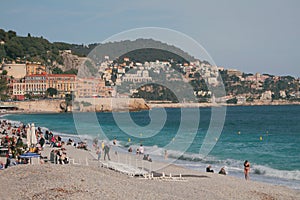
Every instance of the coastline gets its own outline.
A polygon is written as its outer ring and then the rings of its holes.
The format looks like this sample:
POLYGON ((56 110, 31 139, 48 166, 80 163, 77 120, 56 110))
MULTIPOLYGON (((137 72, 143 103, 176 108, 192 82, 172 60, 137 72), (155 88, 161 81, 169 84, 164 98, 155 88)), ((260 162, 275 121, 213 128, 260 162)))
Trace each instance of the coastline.
MULTIPOLYGON (((275 199, 296 199, 300 197, 300 191, 290 189, 286 187, 273 185, 254 181, 247 181, 235 177, 220 175, 216 173, 208 173, 191 170, 171 164, 155 172, 158 173, 165 173, 167 178, 171 173, 173 177, 180 174, 182 175, 182 179, 149 179, 141 177, 131 177, 125 174, 106 168, 100 167, 100 162, 96 160, 94 151, 88 151, 74 148, 70 146, 66 146, 67 152, 69 157, 75 160, 76 164, 71 163, 66 165, 52 164, 47 163, 39 165, 20 165, 0 171, 0 187, 4 188, 8 186, 13 187, 15 192, 8 190, 1 190, 0 196, 5 196, 11 199, 101 199, 190 199, 275 199)), ((125 162, 128 158, 128 154, 118 152, 118 155, 113 153, 113 148, 110 153, 112 162, 125 162)), ((47 156, 51 148, 46 147, 42 154, 47 156)), ((136 158, 141 165, 141 158, 131 153, 132 159, 136 158)), ((151 166, 158 166, 163 164, 154 160, 151 166)), ((149 163, 144 164, 143 164, 146 169, 149 163)), ((104 162, 102 157, 101 162, 104 162)))
MULTIPOLYGON (((170 163, 170 164, 154 159, 153 162, 143 161, 141 155, 136 157, 135 153, 129 153, 121 151, 115 146, 111 145, 110 155, 112 163, 121 163, 143 169, 153 173, 160 174, 164 173, 167 176, 177 177, 181 175, 183 179, 172 179, 168 178, 162 179, 149 179, 142 177, 132 177, 107 168, 100 167, 102 163, 106 163, 101 156, 100 162, 95 159, 96 155, 95 150, 89 149, 88 151, 67 145, 65 148, 70 159, 70 164, 63 165, 46 163, 38 165, 18 165, 4 170, 0 170, 0 187, 4 188, 8 186, 13 187, 15 192, 8 190, 1 190, 0 196, 6 196, 12 199, 95 199, 103 198, 110 199, 199 199, 271 199, 296 199, 300 197, 300 191, 283 186, 274 185, 255 181, 245 181, 244 179, 231 176, 226 176, 215 173, 208 173, 197 171, 170 163)), ((52 148, 47 145, 42 152, 42 156, 49 156, 50 151, 58 148, 52 148)))
MULTIPOLYGON (((263 101, 251 102, 240 104, 213 103, 149 103, 143 102, 143 103, 136 101, 134 98, 129 106, 124 104, 118 107, 117 109, 107 108, 103 110, 96 109, 96 106, 90 106, 85 109, 79 110, 73 110, 70 107, 67 112, 122 112, 126 111, 133 112, 147 110, 155 108, 192 108, 219 107, 230 106, 228 107, 235 106, 273 106, 296 105, 300 105, 300 102, 280 101, 263 101)), ((43 104, 39 106, 39 101, 34 101, 35 105, 34 104, 34 109, 29 109, 9 110, 4 110, 0 112, 0 116, 7 114, 45 114, 50 113, 48 114, 59 113, 65 113, 60 108, 56 108, 59 104, 55 103, 56 107, 52 105, 50 109, 45 110, 43 104), (51 108, 55 107, 55 110, 51 108)), ((98 107, 101 104, 97 103, 98 107)))

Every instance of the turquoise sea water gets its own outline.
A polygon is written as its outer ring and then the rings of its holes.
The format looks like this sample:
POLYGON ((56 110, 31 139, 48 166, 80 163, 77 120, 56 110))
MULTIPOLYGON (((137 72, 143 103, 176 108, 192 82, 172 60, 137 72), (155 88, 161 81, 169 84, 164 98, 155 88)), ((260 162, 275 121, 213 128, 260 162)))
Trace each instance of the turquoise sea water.
MULTIPOLYGON (((268 182, 288 186, 300 190, 300 106, 292 105, 294 106, 275 106, 227 107, 226 118, 222 132, 219 138, 215 138, 216 144, 210 153, 204 157, 199 152, 210 123, 211 113, 211 108, 200 108, 200 121, 195 121, 195 117, 193 114, 197 108, 185 108, 185 114, 183 119, 181 109, 165 109, 166 120, 163 120, 163 116, 149 115, 149 111, 135 112, 129 114, 133 122, 122 123, 124 119, 128 119, 127 113, 119 113, 115 116, 111 113, 78 113, 74 116, 72 113, 50 114, 25 114, 7 115, 2 117, 10 120, 28 123, 34 122, 37 126, 46 127, 55 132, 62 134, 67 138, 75 135, 79 133, 82 137, 91 140, 96 137, 101 140, 107 139, 112 140, 115 136, 119 143, 120 147, 126 149, 129 145, 135 148, 141 143, 145 146, 146 152, 151 154, 156 159, 161 159, 166 148, 170 157, 179 158, 176 162, 176 164, 202 171, 210 163, 216 171, 225 166, 230 175, 243 178, 243 163, 245 159, 249 160, 252 165, 251 170, 251 179, 268 182), (178 133, 180 125, 183 121, 187 122, 182 132, 178 133), (194 134, 193 126, 196 122, 197 128, 194 134), (186 151, 182 153, 183 146, 187 147, 186 151), (147 129, 147 125, 152 124, 153 126, 147 129), (76 123, 73 122, 75 117, 76 123)), ((162 113, 163 108, 154 110, 162 113)))

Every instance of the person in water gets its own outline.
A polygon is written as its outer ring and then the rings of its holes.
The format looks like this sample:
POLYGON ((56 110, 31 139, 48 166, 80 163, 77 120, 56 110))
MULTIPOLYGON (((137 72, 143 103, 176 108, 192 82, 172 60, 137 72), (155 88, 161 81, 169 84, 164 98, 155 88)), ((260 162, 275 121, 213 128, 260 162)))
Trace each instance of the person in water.
POLYGON ((244 165, 244 169, 245 179, 248 180, 249 180, 250 165, 250 162, 247 160, 245 160, 244 165))

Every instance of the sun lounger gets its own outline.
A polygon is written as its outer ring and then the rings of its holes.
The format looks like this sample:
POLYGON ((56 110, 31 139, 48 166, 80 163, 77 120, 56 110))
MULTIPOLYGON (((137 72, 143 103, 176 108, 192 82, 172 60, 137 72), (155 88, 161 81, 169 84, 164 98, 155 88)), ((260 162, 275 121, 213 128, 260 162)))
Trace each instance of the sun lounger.
POLYGON ((128 165, 123 163, 111 162, 113 161, 110 161, 106 162, 101 162, 101 167, 104 167, 118 172, 126 174, 133 177, 136 176, 141 176, 145 177, 144 176, 149 173, 148 172, 142 169, 134 167, 135 166, 128 165))

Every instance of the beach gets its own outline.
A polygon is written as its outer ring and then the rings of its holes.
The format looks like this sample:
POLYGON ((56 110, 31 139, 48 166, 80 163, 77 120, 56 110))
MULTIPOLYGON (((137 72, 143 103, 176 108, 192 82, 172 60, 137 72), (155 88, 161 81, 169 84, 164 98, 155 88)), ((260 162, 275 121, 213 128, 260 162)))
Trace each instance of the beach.
MULTIPOLYGON (((300 191, 253 181, 248 181, 234 177, 196 171, 184 168, 171 164, 155 172, 158 174, 164 172, 167 178, 157 178, 132 177, 122 173, 107 168, 101 167, 101 162, 105 162, 102 157, 99 162, 94 151, 88 151, 76 148, 72 146, 66 146, 66 150, 69 158, 75 160, 65 165, 47 163, 31 165, 17 165, 0 171, 0 187, 2 188, 0 194, 0 199, 254 199, 262 199, 266 200, 277 199, 299 199, 300 195, 300 191), (173 178, 169 178, 171 172, 173 178), (182 178, 177 177, 181 174, 182 178)), ((132 160, 137 159, 140 164, 142 158, 133 154, 118 153, 117 156, 112 149, 110 153, 112 163, 128 160, 128 156, 131 156, 132 160)), ((153 168, 157 168, 165 164, 154 161, 152 163, 153 168)), ((43 157, 51 151, 51 147, 46 147, 42 152, 43 157)), ((147 168, 147 163, 144 163, 144 167, 147 168)))
MULTIPOLYGON (((270 184, 259 181, 253 181, 255 176, 259 176, 261 180, 267 177, 255 174, 256 166, 252 165, 250 176, 250 181, 246 181, 243 177, 242 167, 239 162, 238 165, 242 171, 235 171, 242 176, 234 176, 232 169, 234 166, 228 166, 229 175, 224 176, 217 173, 220 166, 224 166, 226 162, 219 164, 212 164, 216 173, 206 173, 204 166, 200 165, 196 168, 189 168, 187 164, 198 164, 195 161, 189 162, 182 160, 178 163, 185 163, 181 166, 170 162, 170 157, 166 160, 161 156, 155 154, 151 154, 152 162, 143 159, 143 155, 136 155, 134 145, 133 152, 124 151, 124 147, 119 140, 115 146, 112 141, 105 141, 110 147, 110 161, 103 159, 103 151, 99 162, 97 158, 96 150, 92 145, 88 146, 87 150, 77 148, 72 144, 67 145, 69 136, 74 139, 75 135, 63 134, 60 147, 52 147, 48 141, 40 152, 43 159, 40 159, 42 163, 36 162, 32 164, 20 164, 0 170, 0 199, 96 199, 300 199, 300 190, 280 185, 276 180, 270 184), (50 151, 60 151, 65 152, 68 158, 68 164, 54 164, 51 160, 50 151), (118 165, 127 166, 141 172, 135 176, 131 176, 121 171, 118 165)), ((69 123, 67 114, 61 115, 53 115, 45 114, 47 120, 54 118, 69 123)), ((44 115, 36 115, 34 120, 27 115, 21 117, 37 122, 37 118, 42 119, 44 115)), ((66 124, 60 124, 56 121, 53 121, 55 127, 62 127, 66 124)), ((148 154, 151 150, 150 146, 145 146, 145 154, 148 154)), ((12 128, 7 132, 10 137, 14 136, 11 130, 19 128, 12 128)), ((143 113, 132 113, 140 118, 143 113)), ((84 137, 76 139, 76 143, 80 142, 84 137)), ((1 161, 5 163, 5 157, 1 157, 1 161)), ((54 136, 61 133, 56 130, 54 136)), ((19 122, 12 122, 18 127, 19 122)), ((27 143, 25 136, 22 142, 27 143)), ((97 144, 101 147, 101 139, 97 144)), ((112 120, 108 117, 107 122, 112 120)), ((41 131, 45 133, 46 128, 41 131)), ((7 126, 0 129, 7 129, 7 126)), ((5 135, 0 135, 2 139, 5 135)), ((122 139, 119 135, 117 139, 122 139)), ((172 154, 168 150, 169 156, 172 154)), ((109 130, 112 135, 112 129, 109 130)), ((87 143, 92 142, 87 140, 87 143)), ((157 150, 157 147, 152 147, 157 150)))

